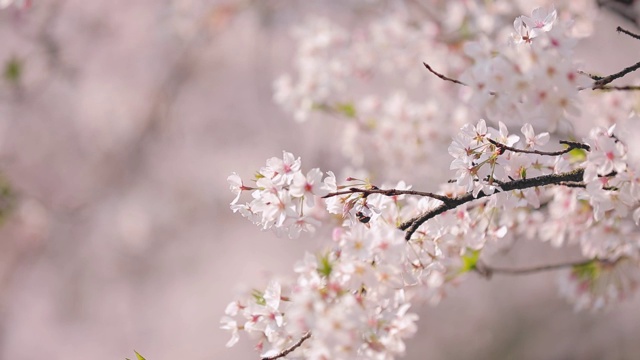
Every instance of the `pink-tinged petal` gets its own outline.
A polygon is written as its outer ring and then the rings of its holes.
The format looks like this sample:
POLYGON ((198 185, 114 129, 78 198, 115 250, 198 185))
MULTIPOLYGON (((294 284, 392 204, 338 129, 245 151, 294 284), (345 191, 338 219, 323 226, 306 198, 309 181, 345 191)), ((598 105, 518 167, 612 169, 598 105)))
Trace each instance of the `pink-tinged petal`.
POLYGON ((640 207, 639 207, 635 210, 634 211, 632 216, 634 221, 636 225, 640 226, 640 207))

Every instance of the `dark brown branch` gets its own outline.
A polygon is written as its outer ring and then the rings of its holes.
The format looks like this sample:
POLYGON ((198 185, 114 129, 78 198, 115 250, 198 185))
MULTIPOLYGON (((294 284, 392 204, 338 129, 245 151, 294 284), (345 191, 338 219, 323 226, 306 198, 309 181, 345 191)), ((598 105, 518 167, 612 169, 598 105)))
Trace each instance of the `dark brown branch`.
POLYGON ((594 90, 600 89, 606 85, 617 79, 621 78, 630 73, 639 69, 640 67, 640 62, 635 64, 624 69, 617 73, 604 77, 599 80, 595 81, 591 88, 594 90))
POLYGON ((582 182, 562 182, 557 184, 558 185, 573 188, 586 188, 586 184, 582 182))
POLYGON ((483 263, 479 262, 474 270, 481 275, 489 279, 495 274, 508 275, 525 275, 547 271, 557 270, 560 269, 578 266, 584 266, 596 260, 583 260, 579 261, 565 263, 537 266, 526 268, 505 268, 490 266, 483 263))
POLYGON ((559 143, 567 146, 572 147, 572 151, 574 149, 581 149, 586 151, 590 151, 591 150, 589 145, 583 143, 565 140, 560 140, 559 143))
MULTIPOLYGON (((525 179, 520 179, 502 183, 500 185, 501 190, 495 192, 505 191, 520 190, 535 187, 557 184, 568 182, 581 182, 584 175, 584 169, 580 168, 572 171, 563 173, 546 175, 525 179)), ((421 225, 430 219, 449 210, 451 210, 463 204, 492 195, 481 192, 475 197, 471 192, 451 199, 437 207, 407 221, 401 224, 398 228, 406 231, 405 238, 408 241, 421 225)))
POLYGON ((616 30, 618 32, 624 33, 625 34, 633 38, 640 40, 640 35, 636 34, 622 28, 623 27, 618 26, 616 30))
MULTIPOLYGON (((557 184, 557 185, 562 186, 573 188, 586 188, 586 184, 583 182, 562 182, 557 184)), ((608 191, 617 191, 620 189, 619 188, 612 186, 606 186, 601 189, 608 191)))
POLYGON ((311 333, 307 332, 304 336, 301 337, 298 341, 288 348, 273 356, 267 357, 263 357, 262 360, 273 360, 285 357, 302 345, 305 341, 311 337, 311 333))
MULTIPOLYGON (((630 85, 624 86, 608 86, 606 85, 617 79, 623 77, 629 73, 638 70, 640 67, 640 62, 628 67, 617 73, 604 77, 592 74, 582 71, 578 71, 578 73, 589 77, 595 81, 591 87, 579 87, 578 90, 584 90, 589 88, 593 90, 616 91, 640 91, 640 86, 634 86, 630 85)), ((469 85, 457 79, 451 78, 436 71, 424 61, 423 64, 427 69, 429 71, 441 79, 461 85, 467 86, 469 85)), ((496 93, 492 91, 488 94, 495 95, 496 93)))
POLYGON ((586 144, 574 142, 564 141, 560 141, 560 143, 568 146, 566 149, 554 152, 550 152, 535 150, 517 149, 501 143, 489 138, 487 139, 490 143, 502 149, 514 152, 540 155, 547 156, 558 156, 563 155, 575 149, 583 149, 589 151, 590 147, 586 144))
POLYGON ((615 91, 636 91, 640 90, 640 86, 628 85, 624 86, 603 86, 593 90, 615 91))
POLYGON ((438 77, 443 80, 452 82, 461 85, 466 86, 468 85, 456 79, 451 78, 437 72, 429 65, 425 62, 423 62, 424 66, 432 73, 438 77))
POLYGON ((600 80, 604 77, 596 75, 579 70, 577 72, 582 75, 583 75, 587 76, 593 80, 600 80))
POLYGON ((357 193, 362 193, 364 197, 365 197, 371 194, 381 194, 387 196, 412 195, 422 196, 426 197, 430 197, 444 202, 447 202, 452 199, 446 196, 428 192, 409 190, 387 189, 362 189, 354 187, 347 190, 330 193, 322 197, 327 198, 342 195, 357 193))

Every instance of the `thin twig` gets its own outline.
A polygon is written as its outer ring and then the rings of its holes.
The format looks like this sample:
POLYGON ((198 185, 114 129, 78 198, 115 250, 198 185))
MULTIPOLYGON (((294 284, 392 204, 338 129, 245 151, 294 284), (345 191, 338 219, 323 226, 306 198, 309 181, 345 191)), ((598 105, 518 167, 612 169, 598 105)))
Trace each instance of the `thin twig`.
POLYGON ((589 150, 589 146, 586 144, 578 143, 574 142, 562 141, 560 143, 568 146, 566 149, 558 151, 553 152, 549 152, 537 150, 530 150, 514 148, 496 141, 487 137, 488 141, 499 148, 510 151, 515 152, 521 153, 534 154, 546 156, 558 156, 563 155, 575 149, 582 149, 589 150))
MULTIPOLYGON (((616 79, 620 78, 633 71, 637 70, 640 63, 634 65, 624 69, 618 73, 610 75, 605 77, 585 72, 585 71, 578 70, 579 74, 587 76, 595 81, 591 87, 579 87, 578 90, 593 89, 591 90, 628 91, 635 91, 640 90, 640 86, 629 85, 621 86, 609 86, 605 84, 610 83, 616 79)), ((618 27, 618 31, 619 31, 634 37, 639 36, 618 27)))
POLYGON ((640 35, 636 34, 622 28, 623 27, 618 26, 616 30, 618 32, 624 33, 625 34, 633 38, 640 40, 640 35))
POLYGON ((398 229, 406 231, 405 238, 408 242, 421 225, 430 219, 449 210, 454 209, 459 206, 472 201, 493 195, 502 191, 520 190, 535 187, 558 184, 568 182, 581 182, 584 176, 584 169, 580 168, 572 171, 558 174, 553 174, 524 179, 520 179, 502 183, 499 185, 501 189, 492 194, 488 194, 481 191, 474 197, 472 192, 449 199, 448 201, 433 209, 425 212, 401 224, 398 229))
POLYGON ((262 360, 273 360, 285 357, 289 354, 294 351, 303 344, 303 342, 310 338, 312 333, 308 332, 303 336, 294 344, 288 348, 273 356, 267 357, 263 357, 262 360))
POLYGON ((590 151, 591 150, 589 145, 583 143, 565 140, 560 140, 559 143, 573 148, 574 149, 581 149, 586 151, 590 151))
POLYGON ((562 186, 573 188, 586 188, 586 184, 582 182, 562 182, 557 184, 557 185, 562 186))
MULTIPOLYGON (((568 187, 573 188, 586 188, 586 184, 583 182, 563 182, 556 184, 556 185, 568 187)), ((618 191, 619 189, 618 187, 612 186, 605 186, 601 189, 607 191, 618 191)))
POLYGON ((362 189, 354 187, 347 190, 330 193, 322 197, 326 198, 343 195, 357 193, 362 193, 364 197, 365 197, 371 194, 381 194, 387 196, 414 195, 434 198, 443 202, 447 202, 452 199, 446 196, 428 192, 409 190, 387 189, 362 189))
MULTIPOLYGON (((637 70, 640 68, 640 62, 637 63, 618 72, 604 77, 592 74, 579 70, 578 73, 589 77, 595 82, 589 87, 578 87, 579 91, 587 89, 598 90, 610 90, 631 91, 640 90, 640 86, 605 86, 615 80, 623 77, 628 74, 637 70)), ((422 62, 426 69, 441 79, 461 85, 468 86, 468 84, 456 79, 449 77, 434 70, 430 65, 425 62, 422 62)), ((633 37, 640 38, 640 36, 618 27, 617 30, 633 37)), ((489 94, 496 95, 492 90, 489 94)))
POLYGON ((578 70, 577 72, 582 75, 583 75, 587 76, 593 80, 600 80, 604 77, 589 73, 588 73, 584 71, 578 70))
POLYGON ((624 86, 603 86, 593 90, 616 91, 636 91, 640 90, 640 86, 632 85, 628 85, 624 86))
POLYGON ((424 66, 432 73, 438 77, 443 80, 452 82, 461 85, 466 86, 468 85, 456 79, 451 78, 437 72, 429 65, 425 62, 423 62, 424 66))
POLYGON ((483 276, 489 279, 493 274, 510 275, 525 275, 547 271, 557 270, 559 269, 587 265, 596 260, 584 260, 572 262, 555 264, 537 266, 526 268, 505 268, 490 266, 483 263, 479 262, 474 270, 483 276))
POLYGON ((640 62, 637 63, 624 69, 619 72, 602 78, 602 79, 595 81, 591 89, 595 90, 599 89, 617 79, 621 78, 630 73, 639 69, 640 67, 640 62))

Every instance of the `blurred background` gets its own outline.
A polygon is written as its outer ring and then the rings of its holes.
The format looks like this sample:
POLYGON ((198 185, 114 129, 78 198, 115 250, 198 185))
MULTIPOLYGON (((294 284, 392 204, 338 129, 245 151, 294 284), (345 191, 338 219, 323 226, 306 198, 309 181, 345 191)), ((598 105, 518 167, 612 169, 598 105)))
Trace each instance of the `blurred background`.
MULTIPOLYGON (((231 350, 224 347, 230 335, 219 329, 219 319, 241 286, 263 285, 268 274, 288 274, 305 250, 312 250, 322 242, 319 238, 288 240, 261 231, 230 211, 227 177, 233 171, 248 179, 270 156, 279 156, 284 148, 303 158, 305 168, 339 169, 345 161, 330 143, 336 132, 321 122, 296 123, 273 102, 272 80, 289 69, 296 48, 289 29, 309 16, 326 16, 343 24, 353 24, 380 13, 388 1, 317 1, 273 0, 255 1, 145 0, 119 3, 70 0, 32 1, 14 3, 0 12, 0 163, 0 359, 124 359, 137 350, 149 360, 176 359, 258 359, 251 340, 244 338, 231 350)), ((408 359, 634 359, 640 354, 640 300, 636 297, 605 313, 578 313, 557 295, 554 273, 514 278, 470 279, 436 307, 422 306, 419 332, 408 344, 408 359)), ((580 44, 583 49, 601 48, 600 55, 589 58, 591 66, 605 72, 635 63, 640 56, 640 44, 618 36, 611 42, 614 28, 625 19, 603 10, 595 22, 595 38, 580 44)), ((570 257, 572 250, 554 251, 544 244, 531 242, 514 249, 504 260, 504 265, 551 263, 570 257)))

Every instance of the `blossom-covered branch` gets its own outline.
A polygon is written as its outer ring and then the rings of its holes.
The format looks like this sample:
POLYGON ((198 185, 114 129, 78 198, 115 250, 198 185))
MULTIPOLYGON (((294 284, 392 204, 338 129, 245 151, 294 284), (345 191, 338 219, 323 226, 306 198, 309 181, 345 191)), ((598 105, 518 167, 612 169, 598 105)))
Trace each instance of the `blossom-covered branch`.
MULTIPOLYGON (((577 71, 577 73, 587 76, 596 81, 589 87, 593 90, 613 90, 628 91, 639 90, 639 86, 628 85, 626 86, 606 86, 610 83, 617 79, 621 78, 630 73, 640 69, 640 62, 628 67, 627 67, 616 73, 606 76, 599 76, 587 73, 583 71, 577 71)), ((423 61, 424 66, 432 73, 441 79, 447 81, 464 86, 470 86, 467 84, 457 79, 452 78, 442 74, 433 69, 430 65, 423 61)), ((493 90, 488 93, 493 96, 496 94, 493 90)), ((582 90, 587 89, 584 87, 578 87, 578 90, 582 90)))
POLYGON ((439 200, 445 203, 449 202, 452 199, 444 195, 441 195, 430 192, 418 191, 412 190, 390 189, 383 189, 375 188, 363 189, 352 187, 347 190, 340 191, 327 194, 322 198, 328 198, 336 196, 358 193, 361 193, 364 198, 371 194, 379 194, 387 196, 412 195, 428 197, 439 200))
MULTIPOLYGON (((302 122, 313 113, 339 115, 350 120, 341 122, 345 153, 356 169, 367 163, 381 166, 357 180, 349 169, 343 178, 316 168, 303 172, 301 159, 288 152, 269 159, 248 183, 235 173, 227 178, 234 197, 230 207, 261 228, 292 238, 325 226, 321 234, 331 234, 324 245, 295 264, 293 277, 272 279, 266 287, 256 288, 228 305, 220 326, 232 333, 229 347, 238 341, 240 331, 257 338, 262 359, 277 359, 293 354, 304 358, 361 359, 393 359, 404 354, 406 339, 416 333, 417 316, 410 310, 416 303, 441 301, 452 283, 459 283, 467 273, 521 275, 558 269, 563 282, 561 292, 580 308, 603 308, 629 294, 638 284, 640 249, 640 171, 630 150, 638 133, 622 125, 636 121, 621 104, 634 105, 625 92, 579 92, 584 89, 611 90, 634 89, 609 85, 614 80, 636 70, 636 65, 605 77, 580 72, 573 50, 577 41, 568 22, 560 21, 556 9, 537 8, 528 16, 519 16, 512 23, 511 39, 494 38, 505 32, 497 27, 490 40, 476 39, 457 46, 439 46, 439 34, 449 31, 391 19, 354 34, 329 22, 317 21, 298 31, 300 42, 296 77, 287 75, 276 82, 275 100, 302 122), (529 267, 504 268, 485 264, 480 257, 520 238, 537 239, 558 247, 570 244, 579 249, 584 261, 529 267), (424 67, 439 80, 419 82, 420 101, 399 90, 389 96, 357 92, 370 89, 366 82, 390 69, 394 80, 402 70, 415 71, 413 59, 440 55, 444 62, 424 67), (434 169, 436 157, 448 153, 451 157, 448 168, 456 174, 431 192, 416 190, 407 182, 371 184, 369 176, 387 174, 420 182, 434 169), (441 80, 468 87, 462 92, 441 91, 441 80), (559 151, 547 146, 552 136, 579 140, 559 142, 566 147, 559 151), (379 52, 384 51, 392 61, 378 64, 379 52), (460 74, 458 80, 443 73, 460 74)), ((477 16, 465 16, 463 26, 472 27, 477 16)))
MULTIPOLYGON (((409 220, 401 224, 398 228, 406 231, 405 239, 409 241, 413 235, 423 223, 436 216, 466 203, 492 195, 500 192, 500 190, 495 193, 491 193, 479 192, 475 197, 472 192, 450 199, 450 201, 409 220)), ((584 176, 584 169, 577 169, 566 173, 545 175, 537 177, 521 179, 505 182, 500 184, 500 189, 503 191, 520 190, 568 182, 578 182, 582 180, 584 176)))
POLYGON ((487 141, 501 149, 519 153, 532 154, 547 156, 558 156, 566 154, 575 149, 581 149, 589 151, 589 145, 576 142, 562 140, 558 142, 568 146, 563 150, 556 151, 550 152, 546 151, 522 149, 518 149, 501 143, 489 138, 487 141))

